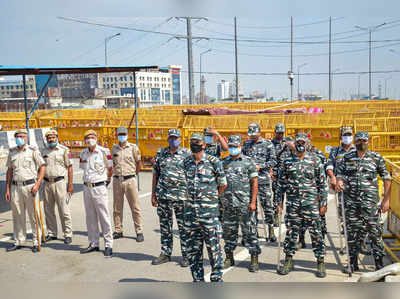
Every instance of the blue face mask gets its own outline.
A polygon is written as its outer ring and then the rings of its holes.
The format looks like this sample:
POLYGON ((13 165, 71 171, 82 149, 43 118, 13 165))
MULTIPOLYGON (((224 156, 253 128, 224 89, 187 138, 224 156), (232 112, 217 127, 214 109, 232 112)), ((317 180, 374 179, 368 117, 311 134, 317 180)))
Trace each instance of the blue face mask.
POLYGON ((25 142, 24 138, 20 137, 18 137, 17 136, 16 141, 17 146, 22 147, 25 143, 25 142))
POLYGON ((51 142, 53 143, 48 143, 49 147, 52 148, 56 147, 58 143, 59 142, 51 142))
POLYGON ((123 143, 127 141, 128 137, 127 135, 118 135, 118 138, 119 142, 123 143))
POLYGON ((231 156, 236 156, 240 154, 241 152, 241 148, 239 147, 240 148, 233 147, 229 147, 228 149, 231 156))
POLYGON ((213 142, 213 136, 207 136, 206 134, 205 139, 205 143, 208 144, 212 144, 213 142))
POLYGON ((177 148, 180 144, 180 140, 178 139, 170 139, 168 142, 171 148, 177 148))

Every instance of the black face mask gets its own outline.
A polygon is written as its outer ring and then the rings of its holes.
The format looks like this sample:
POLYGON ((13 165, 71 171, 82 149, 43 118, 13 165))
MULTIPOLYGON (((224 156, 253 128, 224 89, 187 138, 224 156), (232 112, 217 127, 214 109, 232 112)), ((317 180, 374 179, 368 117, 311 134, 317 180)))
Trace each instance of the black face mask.
POLYGON ((360 143, 356 144, 356 149, 359 151, 366 151, 368 148, 368 144, 364 143, 360 143))
POLYGON ((297 152, 301 153, 305 152, 306 149, 304 145, 302 145, 296 144, 295 147, 297 152))
POLYGON ((194 143, 190 143, 190 148, 193 154, 194 153, 198 153, 202 151, 203 149, 202 145, 200 144, 194 143))

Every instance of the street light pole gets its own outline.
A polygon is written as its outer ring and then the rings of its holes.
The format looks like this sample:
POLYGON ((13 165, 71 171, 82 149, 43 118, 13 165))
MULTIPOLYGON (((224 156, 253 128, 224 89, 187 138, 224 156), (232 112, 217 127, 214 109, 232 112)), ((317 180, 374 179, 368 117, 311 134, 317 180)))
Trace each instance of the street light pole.
POLYGON ((387 81, 393 78, 391 76, 385 79, 385 94, 384 92, 385 96, 385 99, 388 99, 387 92, 387 81))
POLYGON ((203 101, 202 86, 202 55, 203 55, 211 51, 213 49, 209 49, 205 51, 200 53, 200 86, 199 84, 200 88, 200 103, 198 104, 202 104, 203 103, 202 99, 203 101))
POLYGON ((298 89, 297 92, 298 96, 298 100, 300 100, 300 68, 307 65, 307 63, 304 63, 300 65, 297 68, 297 74, 298 80, 297 85, 298 89))
POLYGON ((107 65, 107 42, 111 40, 113 38, 121 35, 121 33, 116 33, 118 34, 115 34, 111 36, 105 38, 105 65, 107 65))
POLYGON ((383 23, 376 26, 371 27, 367 27, 355 26, 357 28, 361 30, 366 31, 369 33, 369 98, 371 101, 372 95, 372 72, 371 68, 372 54, 372 32, 385 25, 387 24, 385 23, 383 23))

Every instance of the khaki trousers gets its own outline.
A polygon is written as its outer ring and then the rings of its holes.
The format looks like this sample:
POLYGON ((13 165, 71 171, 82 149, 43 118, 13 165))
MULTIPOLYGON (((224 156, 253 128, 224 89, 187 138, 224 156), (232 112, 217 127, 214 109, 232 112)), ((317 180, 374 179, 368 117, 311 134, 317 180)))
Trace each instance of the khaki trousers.
POLYGON ((46 220, 47 231, 49 236, 57 237, 58 232, 56 215, 55 212, 55 206, 57 203, 58 212, 60 219, 64 238, 68 237, 72 237, 72 226, 71 215, 69 207, 66 202, 67 196, 67 191, 65 179, 57 182, 53 183, 48 182, 44 182, 43 196, 44 200, 44 208, 46 220))
POLYGON ((123 216, 124 196, 126 196, 129 205, 131 210, 135 231, 137 235, 143 233, 141 211, 138 190, 137 181, 136 177, 123 181, 119 179, 113 178, 113 216, 114 220, 115 232, 119 233, 123 231, 123 216))
MULTIPOLYGON (((38 245, 36 229, 35 221, 34 204, 36 205, 38 213, 39 213, 38 204, 38 194, 34 198, 30 191, 34 184, 26 186, 21 186, 11 185, 11 205, 13 217, 13 222, 15 245, 24 245, 26 238, 26 214, 27 212, 32 231, 33 239, 33 245, 36 246, 38 245)), ((41 228, 38 222, 39 228, 39 239, 41 236, 41 228)), ((40 218, 39 214, 37 216, 40 222, 40 218)))
POLYGON ((100 234, 98 224, 99 221, 100 223, 105 243, 105 247, 109 247, 112 248, 113 243, 111 222, 108 207, 108 190, 105 185, 104 185, 91 188, 84 185, 84 203, 86 215, 86 221, 88 233, 88 237, 89 243, 95 246, 99 246, 99 240, 100 234))

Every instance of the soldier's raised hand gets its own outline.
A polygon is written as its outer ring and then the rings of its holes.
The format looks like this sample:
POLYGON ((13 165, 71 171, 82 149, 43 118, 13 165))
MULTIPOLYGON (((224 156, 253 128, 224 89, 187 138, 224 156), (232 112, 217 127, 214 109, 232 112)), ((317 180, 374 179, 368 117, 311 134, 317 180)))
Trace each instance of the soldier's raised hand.
POLYGON ((336 184, 336 192, 342 192, 344 189, 344 184, 342 180, 338 180, 336 184))

